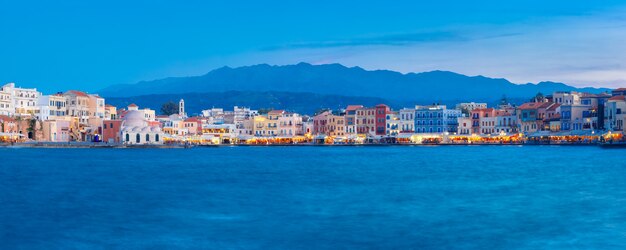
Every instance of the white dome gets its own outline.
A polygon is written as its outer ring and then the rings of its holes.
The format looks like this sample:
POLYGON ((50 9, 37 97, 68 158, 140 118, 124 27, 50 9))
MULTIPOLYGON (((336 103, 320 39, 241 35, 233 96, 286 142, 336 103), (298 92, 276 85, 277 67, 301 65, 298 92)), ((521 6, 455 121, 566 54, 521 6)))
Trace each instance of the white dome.
POLYGON ((130 111, 128 111, 128 112, 124 117, 122 125, 124 126, 131 127, 143 127, 147 126, 147 122, 145 120, 143 112, 132 110, 130 111))

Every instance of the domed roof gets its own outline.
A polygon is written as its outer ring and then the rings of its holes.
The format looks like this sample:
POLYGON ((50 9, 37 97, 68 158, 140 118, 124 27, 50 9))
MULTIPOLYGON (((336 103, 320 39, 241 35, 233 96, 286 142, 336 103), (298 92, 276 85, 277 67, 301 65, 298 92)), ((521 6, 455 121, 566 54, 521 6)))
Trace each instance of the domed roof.
POLYGON ((143 127, 147 126, 147 122, 145 120, 143 112, 132 110, 127 112, 123 119, 122 127, 123 126, 132 127, 143 127))

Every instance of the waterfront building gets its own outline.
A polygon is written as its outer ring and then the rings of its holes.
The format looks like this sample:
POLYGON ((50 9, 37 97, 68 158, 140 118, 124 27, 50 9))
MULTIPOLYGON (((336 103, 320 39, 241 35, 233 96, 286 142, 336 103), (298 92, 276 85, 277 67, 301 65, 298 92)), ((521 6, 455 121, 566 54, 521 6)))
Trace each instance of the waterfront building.
POLYGON ((5 85, 12 95, 14 111, 14 115, 25 116, 35 116, 38 112, 37 100, 41 93, 35 88, 25 88, 15 87, 15 83, 10 83, 5 85))
POLYGON ((361 105, 349 105, 346 109, 345 113, 346 131, 345 131, 347 135, 356 135, 357 133, 357 110, 361 109, 364 107, 361 105))
POLYGON ((407 108, 402 108, 404 109, 399 110, 399 116, 400 120, 399 123, 400 129, 400 133, 410 134, 414 133, 415 119, 415 109, 407 108))
POLYGON ((55 94, 51 95, 43 95, 38 97, 37 103, 39 112, 38 113, 37 118, 43 121, 51 120, 55 120, 66 116, 67 109, 66 104, 67 101, 65 96, 61 94, 55 94))
MULTIPOLYGON (((154 110, 147 108, 140 109, 139 106, 133 103, 127 106, 127 111, 136 111, 140 112, 147 121, 151 122, 156 121, 156 114, 155 110, 154 110)), ((120 117, 122 119, 125 114, 125 112, 121 112, 120 117)))
MULTIPOLYGON (((161 116, 157 117, 157 121, 161 124, 162 130, 165 134, 176 136, 184 136, 188 134, 188 129, 184 127, 184 123, 185 119, 181 115, 177 114, 173 114, 169 116, 161 116)), ((128 111, 131 112, 138 112, 136 111, 128 111)))
POLYGON ((152 125, 145 119, 144 114, 136 110, 128 111, 128 112, 122 120, 121 125, 120 135, 122 139, 123 143, 131 145, 161 144, 163 144, 164 134, 159 126, 152 125))
POLYGON ((562 105, 576 105, 581 104, 581 98, 579 93, 575 92, 564 92, 560 91, 562 92, 554 92, 552 95, 552 102, 562 105))
POLYGON ((289 137, 299 135, 303 135, 302 117, 299 114, 290 112, 280 111, 278 118, 279 127, 278 132, 279 136, 284 136, 289 137))
POLYGON ((626 95, 616 95, 610 98, 609 98, 605 105, 605 118, 606 128, 610 131, 617 131, 626 132, 625 120, 626 116, 626 95))
POLYGON ((10 83, 0 87, 0 115, 10 116, 14 116, 15 110, 12 91, 12 86, 14 86, 15 85, 10 83))
POLYGON ((78 118, 79 123, 83 125, 88 124, 89 114, 90 109, 89 106, 90 101, 89 99, 89 95, 83 92, 75 90, 71 90, 62 94, 66 97, 67 115, 69 116, 78 118))
POLYGON ((117 118, 117 107, 114 106, 109 104, 106 104, 105 107, 105 120, 116 120, 117 118))
POLYGON ((442 133, 446 132, 453 133, 457 133, 458 123, 458 119, 461 115, 461 110, 449 109, 444 105, 432 105, 428 106, 416 106, 415 123, 415 133, 442 133))
POLYGON ((496 126, 497 120, 495 114, 494 116, 490 116, 481 118, 480 121, 480 134, 483 135, 490 135, 495 134, 496 130, 496 126))
POLYGON ((198 135, 202 134, 203 129, 202 122, 198 117, 192 117, 185 119, 183 122, 183 126, 188 132, 188 134, 193 135, 198 135))
POLYGON ((508 134, 513 133, 517 133, 518 129, 517 120, 517 116, 515 112, 510 109, 500 109, 495 111, 495 122, 496 120, 495 131, 491 133, 499 134, 504 133, 508 134))
POLYGON ((252 136, 254 133, 254 117, 250 117, 243 120, 238 121, 235 125, 235 131, 237 135, 241 135, 243 136, 247 135, 252 136))
MULTIPOLYGON (((210 108, 212 109, 202 110, 201 113, 202 117, 206 118, 206 124, 224 124, 225 122, 225 113, 223 109, 224 108, 210 108)), ((234 121, 234 116, 233 119, 234 121)))
POLYGON ((387 116, 391 111, 389 107, 387 105, 383 104, 378 104, 380 105, 376 105, 375 110, 376 110, 375 121, 376 135, 386 135, 386 127, 387 116))
POLYGON ((273 120, 272 119, 269 115, 258 115, 260 116, 255 116, 253 119, 254 123, 253 128, 253 135, 259 137, 273 136, 277 136, 278 123, 277 119, 273 120))
POLYGON ((356 120, 357 134, 368 135, 366 134, 374 135, 375 133, 376 125, 375 121, 376 117, 376 108, 368 108, 364 107, 356 110, 356 120))
POLYGON ((612 90, 612 96, 626 96, 626 88, 620 88, 612 90))
POLYGON ((389 111, 386 116, 386 135, 389 136, 396 136, 400 134, 401 129, 400 124, 401 122, 399 117, 398 116, 398 112, 390 111, 389 111))
POLYGON ((238 134, 237 134, 235 124, 202 124, 202 137, 207 138, 216 144, 227 144, 235 142, 237 139, 238 134))
MULTIPOLYGON (((523 133, 532 133, 538 131, 550 130, 550 120, 554 118, 558 113, 558 108, 564 106, 557 103, 549 102, 529 102, 521 105, 518 109, 518 117, 519 131, 523 133)), ((558 97, 562 100, 563 97, 558 97)))
POLYGON ((590 105, 574 104, 570 105, 563 105, 560 107, 561 113, 560 117, 561 121, 561 130, 564 131, 576 130, 591 129, 597 129, 597 117, 594 115, 590 105))
POLYGON ((479 108, 477 109, 471 110, 470 115, 472 122, 471 126, 472 130, 471 134, 480 134, 482 133, 481 126, 481 119, 489 118, 495 116, 495 109, 491 108, 479 108))
POLYGON ((460 135, 470 135, 473 133, 472 126, 472 119, 471 117, 461 116, 457 118, 458 127, 457 132, 460 135))
POLYGON ((304 116, 303 119, 303 131, 304 135, 312 135, 314 130, 314 123, 313 118, 308 116, 304 116))
POLYGON ((585 93, 581 93, 581 104, 590 106, 590 116, 594 116, 592 120, 596 120, 596 124, 588 124, 595 129, 599 129, 603 130, 606 129, 605 123, 605 105, 608 100, 611 96, 610 94, 606 93, 595 94, 585 93))
POLYGON ((0 115, 0 132, 3 133, 18 133, 18 129, 16 120, 13 118, 6 115, 0 115))
POLYGON ((102 141, 108 143, 118 143, 122 142, 121 133, 120 133, 122 126, 122 120, 118 120, 117 119, 113 120, 107 120, 103 121, 102 141))
POLYGON ((283 110, 273 110, 264 115, 253 116, 254 125, 253 123, 253 135, 262 137, 269 136, 291 136, 302 133, 302 118, 298 114, 287 112, 283 110))
POLYGON ((71 141, 70 134, 71 119, 60 119, 58 120, 44 120, 42 123, 42 129, 43 135, 40 141, 55 142, 67 142, 71 141))
POLYGON ((325 111, 313 117, 313 134, 318 135, 323 135, 333 137, 346 137, 345 116, 341 115, 336 115, 329 111, 325 111))
POLYGON ((467 103, 460 103, 456 104, 455 109, 463 111, 465 110, 469 116, 469 112, 476 109, 486 109, 487 107, 487 103, 480 103, 471 102, 467 103))

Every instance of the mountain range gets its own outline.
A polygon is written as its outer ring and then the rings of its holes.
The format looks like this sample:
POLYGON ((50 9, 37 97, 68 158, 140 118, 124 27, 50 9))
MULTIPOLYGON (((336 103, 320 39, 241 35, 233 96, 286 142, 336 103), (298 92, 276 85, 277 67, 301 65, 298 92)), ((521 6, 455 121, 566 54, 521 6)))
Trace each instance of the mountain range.
MULTIPOLYGON (((387 70, 366 70, 359 67, 348 67, 338 64, 312 65, 305 62, 293 65, 275 66, 263 64, 233 68, 227 67, 218 68, 202 76, 172 77, 150 81, 144 81, 133 84, 123 84, 113 85, 97 92, 108 99, 116 97, 121 101, 126 98, 140 96, 144 98, 159 97, 170 97, 176 99, 206 99, 203 103, 217 105, 231 102, 244 104, 250 99, 267 101, 277 97, 286 98, 290 93, 301 98, 288 102, 292 105, 308 110, 314 109, 320 106, 334 106, 336 102, 325 104, 313 104, 311 99, 322 102, 339 97, 355 97, 390 102, 398 105, 413 104, 428 104, 437 103, 448 104, 472 101, 494 103, 505 95, 509 100, 520 101, 528 100, 539 92, 547 94, 557 91, 576 91, 596 93, 611 91, 603 88, 577 88, 563 83, 549 82, 515 84, 505 79, 490 78, 482 76, 469 76, 447 71, 435 71, 405 74, 387 70), (303 93, 316 94, 315 98, 304 98, 303 93)), ((269 106, 269 103, 261 107, 269 106)))

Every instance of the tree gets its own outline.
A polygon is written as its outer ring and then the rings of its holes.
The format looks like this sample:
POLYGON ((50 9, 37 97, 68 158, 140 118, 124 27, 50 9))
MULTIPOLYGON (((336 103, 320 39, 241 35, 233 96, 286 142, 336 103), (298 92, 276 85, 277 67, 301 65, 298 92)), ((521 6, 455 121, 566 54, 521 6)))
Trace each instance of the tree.
POLYGON ((508 100, 506 96, 507 95, 502 95, 500 102, 501 105, 505 105, 509 104, 508 100))
POLYGON ((178 113, 178 111, 179 107, 177 103, 170 101, 168 102, 163 104, 161 108, 161 114, 166 115, 170 115, 178 113))
POLYGON ((540 92, 538 93, 537 93, 533 100, 535 102, 543 102, 545 100, 545 96, 540 92))
POLYGON ((29 127, 27 129, 29 137, 29 139, 35 139, 35 134, 36 130, 37 120, 34 118, 33 118, 29 120, 29 127))

